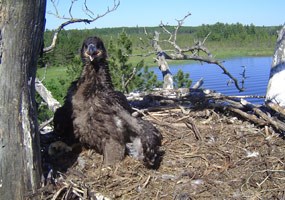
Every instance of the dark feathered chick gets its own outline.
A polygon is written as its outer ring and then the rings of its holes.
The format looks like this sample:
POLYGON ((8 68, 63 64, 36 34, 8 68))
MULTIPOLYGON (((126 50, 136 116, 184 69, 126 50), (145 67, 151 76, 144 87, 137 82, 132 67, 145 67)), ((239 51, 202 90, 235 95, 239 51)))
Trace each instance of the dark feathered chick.
POLYGON ((96 63, 96 62, 100 62, 100 60, 106 60, 107 56, 107 53, 104 45, 101 39, 97 37, 88 37, 84 42, 81 49, 81 57, 84 64, 91 62, 96 63))
POLYGON ((103 154, 105 164, 113 164, 123 159, 126 153, 140 160, 148 167, 155 167, 159 159, 159 149, 162 137, 158 130, 150 123, 139 118, 135 118, 131 116, 131 108, 128 103, 126 97, 121 93, 114 90, 109 71, 107 56, 107 52, 101 39, 97 37, 89 37, 83 43, 81 51, 81 57, 84 67, 81 75, 69 92, 65 102, 72 111, 71 118, 74 135, 81 142, 103 154))

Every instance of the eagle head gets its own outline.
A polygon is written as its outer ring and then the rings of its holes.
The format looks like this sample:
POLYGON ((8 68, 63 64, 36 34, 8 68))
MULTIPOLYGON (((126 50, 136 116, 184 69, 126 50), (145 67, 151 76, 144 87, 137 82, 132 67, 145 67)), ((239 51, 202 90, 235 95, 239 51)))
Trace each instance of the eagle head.
POLYGON ((107 55, 106 50, 103 43, 101 39, 95 36, 93 37, 88 37, 88 38, 84 40, 81 50, 81 58, 84 64, 85 63, 95 63, 103 59, 106 59, 107 55))

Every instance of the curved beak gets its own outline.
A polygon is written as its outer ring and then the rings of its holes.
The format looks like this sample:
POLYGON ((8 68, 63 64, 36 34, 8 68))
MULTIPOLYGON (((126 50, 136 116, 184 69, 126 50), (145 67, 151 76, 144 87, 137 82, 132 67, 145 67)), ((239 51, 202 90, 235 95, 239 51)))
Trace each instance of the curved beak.
POLYGON ((89 44, 87 48, 85 53, 86 55, 87 56, 88 56, 91 62, 97 57, 100 57, 102 53, 102 50, 98 49, 97 48, 94 44, 89 44))

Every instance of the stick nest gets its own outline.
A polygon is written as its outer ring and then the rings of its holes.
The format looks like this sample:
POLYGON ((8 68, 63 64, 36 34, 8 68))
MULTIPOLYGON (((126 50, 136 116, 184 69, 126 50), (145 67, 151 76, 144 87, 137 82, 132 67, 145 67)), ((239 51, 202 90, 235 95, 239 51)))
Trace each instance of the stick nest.
POLYGON ((160 166, 157 170, 146 169, 142 164, 130 157, 126 157, 121 163, 111 167, 102 166, 103 157, 92 150, 84 149, 74 157, 69 150, 53 160, 53 171, 59 171, 55 177, 48 177, 46 185, 30 198, 41 199, 161 199, 179 199, 183 200, 192 199, 285 199, 285 170, 284 166, 285 158, 285 142, 270 126, 262 126, 256 125, 227 110, 222 111, 218 109, 210 108, 199 109, 193 108, 185 109, 177 106, 167 109, 144 112, 143 118, 150 121, 162 132, 163 138, 162 150, 164 151, 163 159, 160 166), (73 161, 68 167, 64 166, 66 161, 73 161))

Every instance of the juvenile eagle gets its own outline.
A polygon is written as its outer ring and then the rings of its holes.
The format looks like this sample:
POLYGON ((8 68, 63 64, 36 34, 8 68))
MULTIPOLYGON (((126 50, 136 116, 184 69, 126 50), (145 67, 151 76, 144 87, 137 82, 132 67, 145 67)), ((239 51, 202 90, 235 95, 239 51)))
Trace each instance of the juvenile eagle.
POLYGON ((131 109, 125 97, 122 93, 115 91, 110 76, 107 58, 107 52, 101 39, 97 37, 89 37, 83 43, 81 51, 81 58, 84 65, 82 73, 78 80, 74 82, 70 88, 64 104, 55 114, 54 121, 55 127, 55 131, 67 135, 73 132, 75 138, 79 139, 80 142, 94 149, 104 155, 104 163, 108 165, 113 164, 123 159, 126 154, 128 154, 143 162, 148 167, 157 167, 159 159, 159 149, 162 137, 158 130, 150 123, 139 118, 136 118, 131 115, 131 109), (68 116, 62 116, 65 112, 68 116), (70 125, 62 124, 69 122, 70 125), (65 133, 66 129, 70 133, 65 133))

